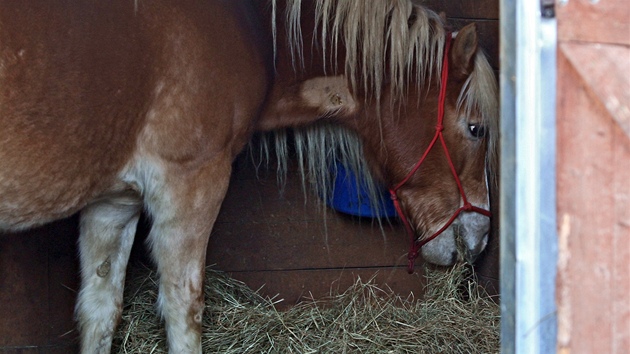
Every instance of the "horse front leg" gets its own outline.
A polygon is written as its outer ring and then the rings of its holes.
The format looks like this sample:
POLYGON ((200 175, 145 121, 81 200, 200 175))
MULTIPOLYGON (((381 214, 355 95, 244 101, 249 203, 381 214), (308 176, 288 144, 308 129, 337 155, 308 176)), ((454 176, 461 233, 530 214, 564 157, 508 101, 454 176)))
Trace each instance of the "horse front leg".
POLYGON ((147 205, 153 218, 153 225, 149 238, 152 254, 157 264, 160 277, 158 307, 165 321, 170 353, 201 353, 201 333, 204 304, 203 288, 206 250, 210 234, 228 187, 231 170, 231 158, 216 158, 194 172, 186 171, 184 177, 178 173, 168 173, 164 186, 148 197, 147 205))
POLYGON ((141 202, 138 196, 130 194, 101 200, 90 205, 81 211, 81 219, 79 244, 82 282, 76 309, 76 316, 78 320, 81 337, 81 352, 85 354, 110 353, 113 334, 121 315, 123 299, 123 291, 126 269, 136 230, 137 224, 141 210, 141 202))

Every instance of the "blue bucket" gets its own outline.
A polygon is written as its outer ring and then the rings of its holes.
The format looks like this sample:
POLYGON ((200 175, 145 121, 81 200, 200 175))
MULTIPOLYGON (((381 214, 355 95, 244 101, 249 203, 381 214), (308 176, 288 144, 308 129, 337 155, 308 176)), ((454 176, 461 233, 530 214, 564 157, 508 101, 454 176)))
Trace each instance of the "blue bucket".
POLYGON ((340 212, 351 215, 363 217, 379 218, 396 216, 396 211, 388 191, 382 187, 382 198, 379 210, 375 210, 370 206, 368 193, 364 183, 358 180, 353 172, 345 169, 341 163, 336 163, 337 174, 334 183, 334 189, 333 194, 328 202, 328 206, 340 212))

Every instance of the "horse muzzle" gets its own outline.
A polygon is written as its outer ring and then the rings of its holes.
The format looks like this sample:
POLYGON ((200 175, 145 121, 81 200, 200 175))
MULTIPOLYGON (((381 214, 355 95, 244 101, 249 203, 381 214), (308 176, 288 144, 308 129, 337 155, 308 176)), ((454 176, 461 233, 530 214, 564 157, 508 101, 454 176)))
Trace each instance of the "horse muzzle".
POLYGON ((484 250, 488 242, 490 226, 490 217, 474 212, 462 212, 450 226, 434 239, 424 245, 421 250, 422 257, 427 262, 438 265, 445 266, 449 266, 461 261, 473 263, 484 250))

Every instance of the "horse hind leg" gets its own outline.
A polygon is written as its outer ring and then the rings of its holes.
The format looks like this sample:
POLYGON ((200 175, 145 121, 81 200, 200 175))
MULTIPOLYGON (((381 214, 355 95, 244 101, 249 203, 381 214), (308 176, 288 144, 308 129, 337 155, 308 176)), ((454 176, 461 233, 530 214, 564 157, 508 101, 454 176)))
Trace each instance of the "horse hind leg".
POLYGON ((99 201, 85 208, 81 213, 81 219, 79 244, 82 282, 76 309, 76 314, 81 335, 81 352, 85 354, 90 353, 109 353, 115 328, 120 318, 122 307, 123 291, 126 269, 141 209, 140 199, 136 196, 122 196, 99 201))
POLYGON ((227 190, 231 171, 231 155, 226 151, 225 155, 212 159, 192 173, 170 175, 162 185, 154 187, 152 192, 148 193, 146 203, 153 221, 149 239, 153 257, 157 263, 160 276, 158 306, 165 321, 169 349, 169 353, 201 353, 201 337, 204 302, 203 290, 206 250, 210 233, 227 190))

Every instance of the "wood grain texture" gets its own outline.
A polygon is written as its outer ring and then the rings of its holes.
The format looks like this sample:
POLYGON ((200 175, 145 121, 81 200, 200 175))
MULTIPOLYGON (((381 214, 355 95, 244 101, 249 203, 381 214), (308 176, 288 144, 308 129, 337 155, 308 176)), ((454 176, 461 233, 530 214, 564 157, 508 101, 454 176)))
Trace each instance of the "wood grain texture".
POLYGON ((598 94, 601 83, 596 73, 609 67, 606 60, 599 60, 591 64, 596 68, 585 71, 583 67, 576 67, 584 58, 575 58, 576 53, 592 51, 591 55, 602 54, 602 45, 583 44, 584 49, 561 43, 559 47, 558 64, 558 153, 557 180, 560 254, 557 289, 559 325, 559 348, 561 352, 579 352, 626 353, 630 345, 630 238, 630 136, 617 122, 598 94))
POLYGON ((30 346, 46 348, 51 351, 56 347, 63 348, 73 348, 76 343, 77 334, 73 317, 74 304, 78 287, 78 266, 76 240, 78 235, 76 218, 62 220, 27 232, 0 235, 0 352, 20 352, 30 346))
POLYGON ((479 19, 492 19, 497 20, 499 17, 499 2, 495 0, 465 0, 455 1, 433 0, 414 0, 415 3, 425 6, 435 11, 445 13, 447 17, 454 18, 479 19))
POLYGON ((274 180, 248 181, 234 180, 222 209, 211 238, 208 253, 208 264, 216 264, 222 269, 228 271, 248 271, 294 269, 361 267, 404 265, 406 261, 407 243, 403 229, 397 225, 384 225, 384 235, 376 223, 344 216, 333 211, 322 209, 311 194, 306 204, 296 175, 292 175, 287 183, 282 197, 274 180))
POLYGON ((626 134, 630 135, 630 46, 567 42, 560 44, 560 49, 572 66, 579 74, 592 100, 601 103, 606 112, 619 126, 626 134))
POLYGON ((558 34, 559 41, 581 41, 613 44, 630 45, 630 6, 627 0, 602 0, 598 1, 584 0, 568 0, 570 1, 557 2, 558 34))

